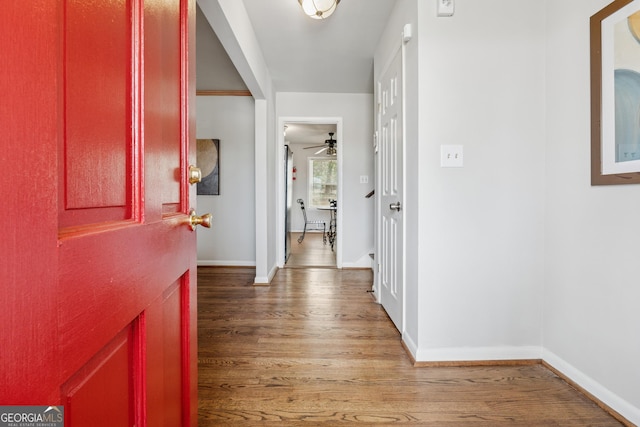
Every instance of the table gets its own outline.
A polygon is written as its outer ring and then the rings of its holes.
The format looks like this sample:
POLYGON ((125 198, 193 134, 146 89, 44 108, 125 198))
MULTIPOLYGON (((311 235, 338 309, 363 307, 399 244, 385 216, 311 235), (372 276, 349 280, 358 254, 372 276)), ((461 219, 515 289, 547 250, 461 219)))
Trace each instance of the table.
POLYGON ((330 207, 317 207, 318 210, 326 211, 330 211, 330 218, 329 229, 327 233, 328 239, 331 246, 332 251, 334 250, 334 246, 336 235, 336 219, 337 205, 336 201, 330 201, 330 207))

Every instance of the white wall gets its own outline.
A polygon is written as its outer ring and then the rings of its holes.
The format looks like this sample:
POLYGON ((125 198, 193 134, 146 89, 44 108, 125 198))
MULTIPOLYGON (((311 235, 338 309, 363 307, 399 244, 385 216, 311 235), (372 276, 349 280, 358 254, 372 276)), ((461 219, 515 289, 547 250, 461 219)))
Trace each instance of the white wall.
POLYGON ((405 330, 403 338, 418 360, 462 360, 540 357, 544 238, 544 4, 533 0, 511 2, 460 0, 456 2, 456 15, 450 18, 436 18, 435 3, 410 0, 399 0, 376 55, 376 76, 380 75, 394 44, 398 46, 404 23, 414 25, 414 37, 406 46, 406 134, 407 178, 405 220, 407 225, 405 330), (455 169, 439 167, 441 144, 460 144, 464 146, 465 166, 455 169))
MULTIPOLYGON (((281 128, 277 127, 276 104, 276 98, 271 86, 269 85, 270 94, 266 102, 267 114, 267 137, 265 142, 268 146, 267 167, 266 181, 268 186, 267 195, 267 235, 267 240, 263 243, 267 253, 267 264, 270 268, 267 283, 271 280, 277 271, 278 266, 277 261, 277 242, 282 240, 281 236, 277 234, 278 209, 281 207, 278 201, 278 190, 277 186, 278 178, 278 173, 282 171, 277 166, 278 145, 280 140, 276 135, 280 136, 281 128)), ((256 161, 260 160, 264 161, 264 159, 256 159, 256 161)))
POLYGON ((544 101, 544 3, 534 0, 506 1, 498 0, 457 0, 455 17, 436 18, 435 2, 400 1, 376 56, 378 75, 393 44, 398 42, 404 24, 414 22, 415 36, 407 45, 407 182, 406 208, 407 236, 406 328, 403 338, 418 360, 460 360, 530 358, 540 357, 544 239, 544 101), (464 168, 440 168, 440 144, 460 144, 464 146, 464 168))
POLYGON ((610 0, 568 0, 541 2, 537 0, 457 0, 454 18, 436 18, 434 4, 413 0, 399 0, 376 56, 376 76, 406 22, 417 22, 418 46, 407 44, 407 142, 408 184, 407 217, 418 238, 407 238, 407 326, 403 338, 418 360, 469 360, 541 357, 636 424, 640 422, 640 369, 636 366, 640 356, 640 289, 635 273, 638 234, 634 226, 640 206, 636 186, 590 187, 589 44, 589 17, 610 0), (464 144, 465 167, 459 170, 439 168, 440 144, 464 144), (418 206, 409 206, 414 196, 418 206))
POLYGON ((343 158, 343 172, 342 193, 343 199, 339 201, 342 218, 342 227, 339 231, 342 239, 342 267, 370 267, 370 259, 368 255, 373 247, 373 220, 374 204, 372 199, 366 199, 365 195, 370 192, 373 187, 373 98, 371 94, 284 93, 276 93, 276 113, 278 117, 341 117, 343 125, 343 141, 338 142, 343 158), (360 175, 369 175, 369 184, 360 184, 360 175))
POLYGON ((609 186, 590 186, 590 118, 589 17, 611 1, 607 0, 562 0, 549 7, 546 15, 547 27, 547 95, 546 110, 547 138, 546 175, 547 186, 545 303, 543 336, 546 360, 579 378, 582 383, 591 385, 590 391, 606 402, 615 402, 615 407, 634 423, 640 424, 640 312, 640 283, 637 272, 638 258, 638 214, 640 210, 639 185, 609 186))
POLYGON ((197 196, 198 214, 209 212, 213 215, 213 224, 211 229, 198 227, 198 265, 255 265, 255 185, 254 134, 254 101, 252 97, 230 96, 226 97, 210 96, 199 96, 197 100, 196 138, 220 138, 220 196, 197 196))

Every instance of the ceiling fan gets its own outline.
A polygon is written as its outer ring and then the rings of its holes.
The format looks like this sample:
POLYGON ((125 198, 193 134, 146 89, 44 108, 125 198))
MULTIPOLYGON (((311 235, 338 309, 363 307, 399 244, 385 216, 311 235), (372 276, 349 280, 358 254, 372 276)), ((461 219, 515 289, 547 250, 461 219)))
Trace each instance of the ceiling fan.
POLYGON ((317 154, 316 155, 321 153, 326 150, 326 154, 329 155, 335 155, 337 154, 336 145, 337 141, 333 139, 334 132, 329 132, 330 138, 331 139, 325 140, 325 145, 320 145, 316 146, 306 147, 303 149, 307 149, 322 148, 313 154, 317 154))

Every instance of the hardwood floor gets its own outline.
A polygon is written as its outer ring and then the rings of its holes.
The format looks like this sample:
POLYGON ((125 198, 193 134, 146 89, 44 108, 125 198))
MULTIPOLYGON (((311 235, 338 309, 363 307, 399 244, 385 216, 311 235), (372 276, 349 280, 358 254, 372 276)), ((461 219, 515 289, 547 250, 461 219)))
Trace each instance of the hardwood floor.
POLYGON ((246 268, 200 267, 198 271, 199 353, 199 426, 301 425, 349 425, 497 426, 621 426, 617 421, 542 365, 415 368, 402 347, 399 334, 383 310, 366 291, 371 287, 372 275, 370 270, 305 269, 281 269, 269 287, 252 286, 255 270, 246 268))
POLYGON ((291 233, 292 248, 290 256, 284 268, 304 268, 313 267, 336 268, 336 262, 335 253, 328 242, 324 244, 322 238, 322 233, 313 233, 306 233, 305 237, 302 243, 298 243, 297 240, 301 233, 291 233))

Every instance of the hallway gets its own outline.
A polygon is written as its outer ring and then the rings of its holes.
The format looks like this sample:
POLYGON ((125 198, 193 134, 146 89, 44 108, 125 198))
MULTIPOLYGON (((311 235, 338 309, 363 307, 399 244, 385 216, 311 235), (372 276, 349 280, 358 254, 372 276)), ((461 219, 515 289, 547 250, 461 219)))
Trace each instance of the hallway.
POLYGON ((336 255, 329 242, 323 243, 322 233, 311 232, 306 234, 304 240, 299 244, 297 240, 302 233, 296 232, 291 233, 291 254, 284 267, 287 268, 307 268, 311 267, 326 268, 336 268, 336 255))
POLYGON ((259 287, 253 286, 254 268, 203 267, 198 269, 199 355, 199 426, 300 425, 374 424, 379 425, 403 424, 441 426, 620 426, 618 422, 541 365, 505 366, 414 368, 401 345, 400 336, 382 309, 366 291, 371 288, 371 270, 285 269, 279 271, 270 286, 259 287))

